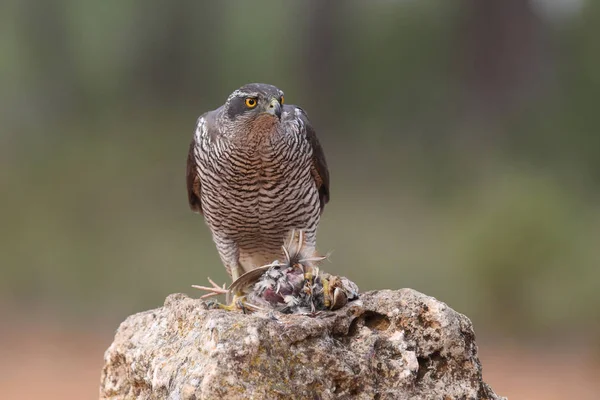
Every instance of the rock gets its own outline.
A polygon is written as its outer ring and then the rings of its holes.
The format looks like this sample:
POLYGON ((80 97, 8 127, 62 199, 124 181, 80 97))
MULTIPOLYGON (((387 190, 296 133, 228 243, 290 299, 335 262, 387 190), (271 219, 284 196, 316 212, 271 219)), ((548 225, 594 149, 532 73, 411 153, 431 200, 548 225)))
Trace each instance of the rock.
POLYGON ((130 316, 120 326, 111 345, 105 353, 100 392, 101 399, 423 399, 477 399, 484 400, 501 399, 482 380, 482 369, 478 356, 471 320, 439 301, 410 289, 396 291, 386 290, 363 293, 359 299, 334 312, 325 312, 318 316, 271 314, 245 314, 220 310, 209 310, 205 303, 182 294, 173 294, 166 299, 164 307, 130 316))

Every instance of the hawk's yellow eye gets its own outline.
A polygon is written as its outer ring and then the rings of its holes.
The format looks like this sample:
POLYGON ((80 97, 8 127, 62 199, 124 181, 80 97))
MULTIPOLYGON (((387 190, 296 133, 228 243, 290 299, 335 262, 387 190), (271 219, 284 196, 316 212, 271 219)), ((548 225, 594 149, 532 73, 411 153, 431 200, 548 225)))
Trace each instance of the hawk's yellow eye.
POLYGON ((257 104, 257 100, 254 98, 246 98, 245 102, 246 106, 250 108, 254 108, 257 104))
POLYGON ((284 102, 284 96, 281 96, 280 102, 283 106, 284 102))

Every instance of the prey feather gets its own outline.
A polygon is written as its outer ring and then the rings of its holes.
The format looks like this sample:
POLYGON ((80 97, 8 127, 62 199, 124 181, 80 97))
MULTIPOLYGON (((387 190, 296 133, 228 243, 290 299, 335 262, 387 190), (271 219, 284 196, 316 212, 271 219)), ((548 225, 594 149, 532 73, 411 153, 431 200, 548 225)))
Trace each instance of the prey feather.
POLYGON ((341 307, 351 300, 358 298, 358 287, 352 282, 345 278, 341 278, 322 272, 317 265, 328 256, 319 256, 314 249, 306 245, 303 230, 292 230, 282 249, 285 259, 281 262, 277 260, 270 264, 244 274, 233 283, 229 289, 244 292, 247 301, 262 308, 272 309, 285 313, 292 313, 313 314, 319 311, 336 309, 341 307))

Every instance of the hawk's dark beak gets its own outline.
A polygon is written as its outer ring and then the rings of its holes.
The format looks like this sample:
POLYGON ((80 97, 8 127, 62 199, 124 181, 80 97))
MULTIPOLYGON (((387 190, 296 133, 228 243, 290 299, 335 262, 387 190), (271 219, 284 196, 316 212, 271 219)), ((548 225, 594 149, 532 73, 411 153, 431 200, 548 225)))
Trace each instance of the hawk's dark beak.
POLYGON ((266 112, 277 117, 279 120, 281 117, 282 109, 281 105, 277 99, 272 99, 269 104, 267 108, 266 112))

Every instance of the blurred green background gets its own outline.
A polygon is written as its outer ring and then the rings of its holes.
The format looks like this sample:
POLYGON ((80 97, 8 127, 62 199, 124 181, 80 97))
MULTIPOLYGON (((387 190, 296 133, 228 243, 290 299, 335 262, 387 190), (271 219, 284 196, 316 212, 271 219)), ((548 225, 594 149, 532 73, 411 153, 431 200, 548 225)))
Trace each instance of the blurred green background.
MULTIPOLYGON (((325 151, 331 172, 331 199, 319 229, 319 250, 333 252, 326 270, 351 277, 363 290, 411 287, 441 300, 473 319, 482 352, 504 354, 507 346, 528 351, 543 344, 557 351, 568 341, 593 360, 600 361, 600 46, 600 2, 588 0, 383 0, 333 2, 323 1, 172 1, 4 0, 0 5, 0 272, 0 303, 7 348, 18 349, 25 330, 33 335, 27 346, 46 340, 45 329, 55 332, 63 342, 72 343, 71 334, 98 339, 89 368, 90 384, 76 398, 96 397, 102 356, 119 322, 132 313, 160 306, 167 295, 177 291, 199 296, 189 285, 205 283, 207 275, 219 282, 228 280, 204 222, 188 209, 184 177, 187 149, 198 115, 221 105, 233 90, 248 82, 268 82, 285 90, 287 103, 302 105, 313 122, 325 151)), ((491 386, 502 395, 530 393, 508 385, 509 374, 491 386)), ((497 359, 489 355, 489 366, 484 359, 484 378, 497 359)))

